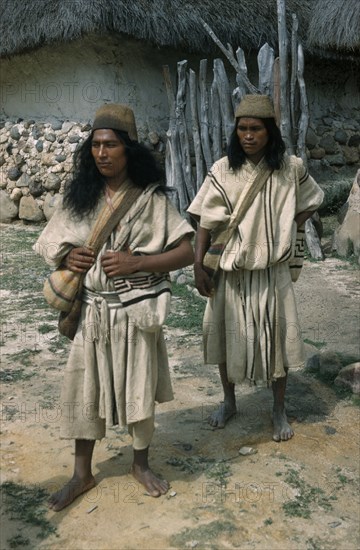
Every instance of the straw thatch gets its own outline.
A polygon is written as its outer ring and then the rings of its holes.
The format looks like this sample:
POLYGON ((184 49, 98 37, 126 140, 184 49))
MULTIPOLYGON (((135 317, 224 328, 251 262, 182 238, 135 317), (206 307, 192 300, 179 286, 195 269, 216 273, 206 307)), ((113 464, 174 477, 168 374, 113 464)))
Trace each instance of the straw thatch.
POLYGON ((317 0, 314 4, 309 26, 308 42, 321 48, 356 52, 360 53, 360 0, 317 0))
MULTIPOLYGON (((1 13, 0 22, 0 56, 8 56, 37 48, 44 45, 71 41, 89 33, 122 33, 138 39, 146 40, 158 46, 170 46, 190 51, 207 53, 217 49, 201 25, 200 17, 206 21, 225 44, 229 42, 235 47, 240 46, 246 51, 259 48, 266 42, 276 49, 277 41, 277 0, 88 0, 0 0, 1 13)), ((317 54, 314 48, 330 46, 338 50, 355 52, 359 47, 359 34, 356 30, 355 17, 349 22, 349 11, 359 19, 359 0, 286 0, 290 30, 292 12, 296 13, 299 20, 299 33, 306 51, 317 54), (309 41, 307 32, 310 26, 312 33, 309 41), (324 4, 325 21, 320 8, 324 4)))

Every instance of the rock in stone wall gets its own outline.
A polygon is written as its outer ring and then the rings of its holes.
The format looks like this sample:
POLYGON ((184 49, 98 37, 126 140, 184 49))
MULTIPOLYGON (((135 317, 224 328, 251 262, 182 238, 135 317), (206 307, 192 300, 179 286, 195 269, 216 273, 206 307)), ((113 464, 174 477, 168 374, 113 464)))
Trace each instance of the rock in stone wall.
MULTIPOLYGON (((15 123, 8 121, 0 124, 0 222, 9 223, 17 219, 34 223, 49 220, 63 193, 65 185, 71 176, 73 165, 73 154, 78 146, 86 139, 90 131, 90 126, 68 121, 58 121, 52 124, 21 120, 15 123)), ((160 159, 164 149, 164 143, 154 131, 148 137, 146 143, 160 159)))
POLYGON ((11 199, 9 194, 5 191, 1 189, 0 192, 0 221, 3 223, 9 223, 18 217, 18 212, 19 210, 18 205, 18 201, 14 201, 11 199))

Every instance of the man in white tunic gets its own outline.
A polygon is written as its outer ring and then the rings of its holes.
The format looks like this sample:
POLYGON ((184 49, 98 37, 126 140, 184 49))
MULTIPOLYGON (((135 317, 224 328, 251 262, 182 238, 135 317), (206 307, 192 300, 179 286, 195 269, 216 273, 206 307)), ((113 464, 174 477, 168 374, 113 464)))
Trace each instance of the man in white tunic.
POLYGON ((291 439, 293 431, 287 420, 284 404, 288 368, 303 366, 303 348, 292 283, 290 261, 293 256, 297 231, 320 205, 324 193, 309 175, 301 159, 286 155, 285 146, 275 120, 273 104, 268 96, 248 95, 243 98, 235 113, 236 119, 227 155, 213 165, 188 211, 198 222, 195 250, 195 283, 201 295, 209 297, 204 316, 204 359, 207 364, 218 364, 225 398, 217 411, 209 417, 209 423, 215 428, 223 428, 227 420, 236 413, 235 384, 262 380, 272 384, 274 398, 273 417, 273 439, 277 441, 291 439), (225 247, 218 246, 218 239, 231 220, 235 218, 234 210, 251 190, 255 180, 262 179, 264 183, 240 220, 225 247), (220 267, 214 280, 203 262, 206 253, 220 256, 220 267))
POLYGON ((56 211, 33 248, 54 268, 63 265, 74 272, 85 273, 81 319, 71 349, 65 373, 61 398, 62 414, 61 437, 75 440, 75 463, 73 478, 50 499, 50 507, 57 512, 68 505, 79 495, 95 485, 91 464, 95 440, 104 438, 106 425, 127 426, 133 438, 134 457, 131 472, 151 496, 157 497, 167 492, 169 483, 153 473, 148 464, 148 452, 154 429, 154 403, 173 400, 166 350, 161 326, 167 314, 170 296, 168 272, 193 263, 193 253, 190 240, 194 230, 178 213, 156 183, 162 174, 149 150, 138 143, 133 111, 125 105, 105 105, 97 111, 91 134, 75 155, 75 173, 66 190, 62 207, 56 211), (91 249, 84 246, 100 212, 105 206, 111 213, 127 193, 138 188, 137 196, 96 257, 91 249))

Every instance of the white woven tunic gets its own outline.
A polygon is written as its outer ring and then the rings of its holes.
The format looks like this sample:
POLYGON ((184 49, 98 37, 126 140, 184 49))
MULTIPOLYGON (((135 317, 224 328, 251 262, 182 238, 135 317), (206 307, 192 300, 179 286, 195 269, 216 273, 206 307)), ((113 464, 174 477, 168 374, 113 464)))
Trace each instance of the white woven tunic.
MULTIPOLYGON (((87 273, 84 285, 89 292, 85 293, 81 321, 72 345, 64 377, 61 399, 62 409, 61 436, 65 438, 86 439, 101 439, 105 433, 105 423, 110 426, 117 424, 123 426, 153 417, 155 401, 164 402, 173 399, 166 349, 161 326, 149 333, 139 329, 129 317, 116 294, 113 280, 107 277, 101 266, 101 256, 107 250, 119 250, 125 243, 129 251, 140 254, 158 254, 174 248, 183 237, 193 233, 191 226, 182 218, 166 197, 148 187, 130 209, 103 247, 93 266, 87 273)), ((34 246, 35 251, 42 255, 49 264, 56 267, 73 247, 83 246, 96 218, 96 214, 104 205, 105 199, 101 199, 95 213, 77 221, 68 212, 60 208, 54 214, 34 246)))
MULTIPOLYGON (((285 375, 284 367, 299 367, 303 365, 303 345, 288 262, 294 251, 296 231, 295 215, 301 212, 316 210, 322 202, 323 192, 306 170, 301 159, 294 157, 285 157, 284 167, 273 172, 251 205, 226 246, 220 261, 220 271, 214 295, 208 302, 204 317, 204 356, 207 363, 226 363, 229 381, 235 383, 251 380, 269 381, 285 375)), ((210 231, 213 240, 221 229, 228 224, 239 197, 244 196, 259 172, 264 167, 265 159, 256 166, 248 160, 236 173, 229 167, 228 158, 224 157, 214 164, 188 211, 199 220, 200 226, 210 231)))

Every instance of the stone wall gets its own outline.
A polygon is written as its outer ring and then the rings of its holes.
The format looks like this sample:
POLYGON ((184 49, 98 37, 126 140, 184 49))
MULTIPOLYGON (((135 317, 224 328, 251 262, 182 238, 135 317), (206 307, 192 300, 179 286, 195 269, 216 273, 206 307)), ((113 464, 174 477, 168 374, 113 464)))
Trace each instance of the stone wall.
POLYGON ((358 165, 360 158, 360 111, 353 109, 342 115, 341 114, 336 117, 325 116, 310 124, 307 136, 306 142, 309 152, 309 158, 313 160, 320 160, 327 165, 331 166, 358 165))
POLYGON ((309 127, 306 140, 309 171, 323 189, 325 194, 323 203, 320 209, 320 214, 331 213, 336 213, 346 201, 355 175, 360 166, 360 110, 355 108, 339 109, 335 112, 331 110, 326 114, 312 120, 309 127))
MULTIPOLYGON (((0 222, 9 223, 18 219, 34 223, 46 221, 50 218, 63 193, 65 184, 71 175, 73 154, 79 144, 89 135, 90 125, 67 121, 63 122, 59 121, 51 124, 31 121, 24 121, 13 123, 9 121, 1 124, 0 135, 0 222)), ((165 146, 156 132, 150 132, 147 137, 146 144, 151 147, 155 155, 161 156, 165 146)))
MULTIPOLYGON (((9 122, 0 123, 0 190, 0 222, 7 223, 19 219, 30 222, 41 222, 49 219, 63 192, 64 186, 72 171, 72 160, 73 154, 79 143, 89 135, 90 125, 66 121, 57 121, 50 124, 31 121, 9 122)), ((352 111, 337 118, 323 117, 310 125, 307 137, 307 144, 310 170, 324 187, 325 194, 329 188, 327 201, 331 207, 331 202, 338 201, 340 206, 346 200, 353 178, 338 191, 327 187, 325 179, 331 179, 329 173, 337 174, 343 170, 348 169, 355 174, 359 167, 360 149, 360 116, 352 111), (327 174, 325 178, 320 176, 322 171, 327 174)), ((150 132, 146 137, 146 142, 161 159, 165 148, 163 139, 155 132, 150 132)))

